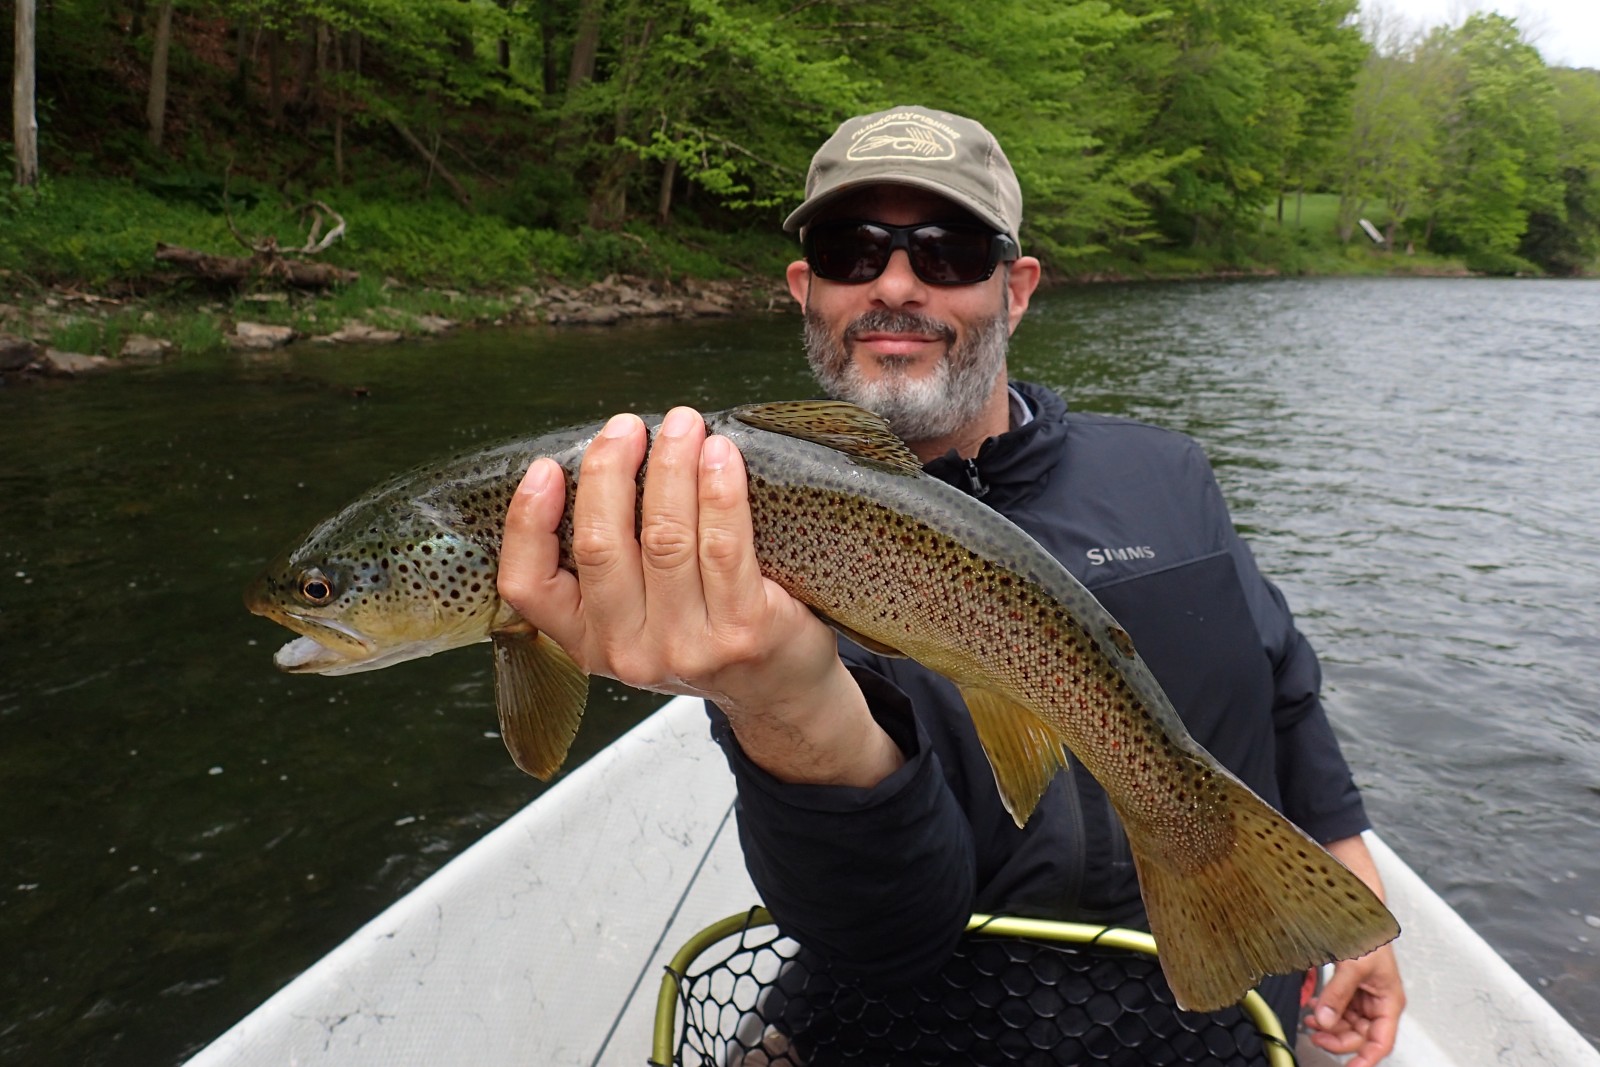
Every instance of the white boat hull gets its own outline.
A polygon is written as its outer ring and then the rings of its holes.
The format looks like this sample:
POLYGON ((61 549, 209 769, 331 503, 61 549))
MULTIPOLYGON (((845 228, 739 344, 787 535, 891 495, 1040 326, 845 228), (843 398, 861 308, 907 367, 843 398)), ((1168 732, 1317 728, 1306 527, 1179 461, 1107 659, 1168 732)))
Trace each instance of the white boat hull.
MULTIPOLYGON (((649 1057, 655 998, 663 966, 680 945, 703 926, 758 902, 742 864, 732 812, 734 786, 699 702, 678 698, 575 771, 372 921, 190 1060, 188 1067, 338 1067, 643 1065, 649 1057)), ((1600 1055, 1378 839, 1368 838, 1404 931, 1397 945, 1410 999, 1393 1067, 1506 1067, 1560 1064, 1566 1067, 1600 1067, 1600 1055)), ((1299 1061, 1312 1067, 1340 1062, 1301 1042, 1299 1061)))

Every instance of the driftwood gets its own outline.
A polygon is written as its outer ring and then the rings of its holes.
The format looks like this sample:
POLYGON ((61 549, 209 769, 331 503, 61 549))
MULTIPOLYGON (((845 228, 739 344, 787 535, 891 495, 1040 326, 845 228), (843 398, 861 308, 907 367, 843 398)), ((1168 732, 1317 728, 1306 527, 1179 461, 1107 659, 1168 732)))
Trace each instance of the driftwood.
POLYGON ((281 248, 273 235, 251 242, 240 233, 226 204, 226 183, 224 193, 227 224, 235 239, 252 253, 248 256, 222 256, 157 242, 155 257, 158 261, 177 263, 211 281, 236 285, 255 279, 279 279, 299 287, 322 288, 355 281, 360 273, 325 264, 305 262, 291 257, 319 255, 345 234, 346 225, 341 215, 319 200, 306 205, 314 214, 305 244, 299 248, 281 248), (325 218, 331 218, 335 224, 326 234, 320 234, 325 218))
POLYGON ((310 263, 285 258, 275 251, 259 251, 250 256, 221 256, 183 247, 157 243, 155 257, 159 261, 176 263, 210 281, 238 285, 254 279, 280 279, 296 286, 308 288, 323 288, 355 281, 360 273, 323 263, 310 263))

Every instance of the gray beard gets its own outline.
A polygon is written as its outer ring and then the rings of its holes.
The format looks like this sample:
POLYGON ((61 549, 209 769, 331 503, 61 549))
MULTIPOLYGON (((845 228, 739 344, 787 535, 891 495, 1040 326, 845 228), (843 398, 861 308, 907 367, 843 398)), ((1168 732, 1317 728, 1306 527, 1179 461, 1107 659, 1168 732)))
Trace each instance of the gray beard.
POLYGON ((1005 309, 980 325, 960 344, 954 344, 955 331, 947 324, 926 315, 883 308, 871 310, 852 321, 839 338, 833 335, 820 315, 806 307, 804 339, 808 360, 816 380, 829 396, 856 404, 883 416, 897 435, 912 444, 945 438, 977 418, 989 401, 996 381, 1005 367, 1009 336, 1009 317, 1005 309), (856 337, 867 332, 907 332, 942 336, 948 349, 933 373, 925 378, 912 378, 905 373, 914 360, 878 359, 881 377, 867 381, 849 354, 848 343, 856 337))

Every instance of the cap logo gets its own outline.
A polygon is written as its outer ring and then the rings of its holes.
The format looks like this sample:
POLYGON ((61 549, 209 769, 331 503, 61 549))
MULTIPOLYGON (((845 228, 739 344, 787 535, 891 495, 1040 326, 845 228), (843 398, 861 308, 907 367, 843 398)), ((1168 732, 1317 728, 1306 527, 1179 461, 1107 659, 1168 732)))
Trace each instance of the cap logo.
POLYGON ((854 162, 892 159, 916 161, 941 161, 956 158, 955 142, 961 135, 948 126, 921 114, 898 112, 883 116, 855 133, 846 155, 847 160, 854 162))

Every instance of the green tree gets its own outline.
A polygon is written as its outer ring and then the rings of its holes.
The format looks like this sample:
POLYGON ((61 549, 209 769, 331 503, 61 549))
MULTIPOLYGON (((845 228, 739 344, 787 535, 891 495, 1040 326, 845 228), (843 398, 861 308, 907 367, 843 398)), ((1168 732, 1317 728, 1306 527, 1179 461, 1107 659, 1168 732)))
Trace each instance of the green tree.
POLYGON ((1410 213, 1424 204, 1439 174, 1439 145, 1455 56, 1442 48, 1422 48, 1419 41, 1409 40, 1391 24, 1376 19, 1366 25, 1372 49, 1357 78, 1350 104, 1350 124, 1336 145, 1330 168, 1331 180, 1340 197, 1336 224, 1340 241, 1348 242, 1356 231, 1357 222, 1375 201, 1384 207, 1389 217, 1387 240, 1392 248, 1410 213))
POLYGON ((1482 269, 1500 271, 1517 270, 1526 264, 1516 255, 1531 212, 1544 211, 1564 215, 1556 158, 1555 88, 1536 48, 1524 40, 1514 20, 1497 14, 1473 14, 1458 30, 1438 32, 1432 44, 1456 56, 1455 76, 1441 127, 1438 189, 1433 200, 1433 233, 1430 246, 1439 251, 1462 254, 1482 269))
POLYGON ((1555 112, 1560 129, 1557 164, 1562 189, 1561 210, 1537 209, 1531 213, 1518 253, 1553 274, 1574 275, 1594 269, 1600 260, 1600 70, 1551 69, 1550 74, 1555 90, 1555 112))

